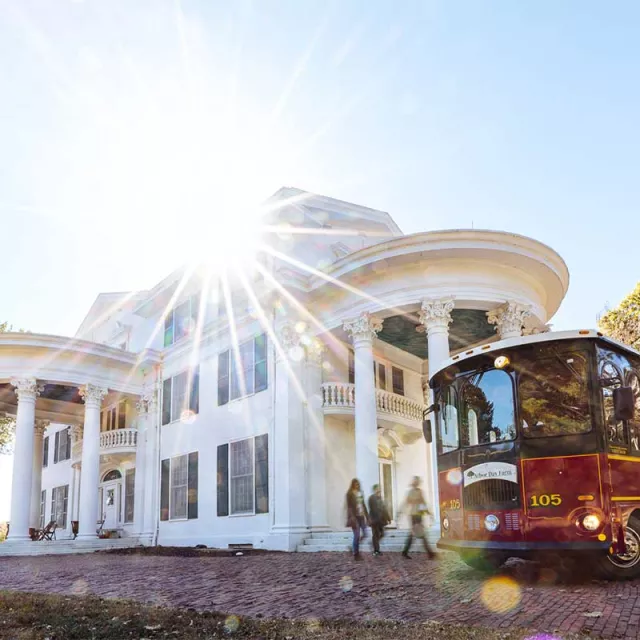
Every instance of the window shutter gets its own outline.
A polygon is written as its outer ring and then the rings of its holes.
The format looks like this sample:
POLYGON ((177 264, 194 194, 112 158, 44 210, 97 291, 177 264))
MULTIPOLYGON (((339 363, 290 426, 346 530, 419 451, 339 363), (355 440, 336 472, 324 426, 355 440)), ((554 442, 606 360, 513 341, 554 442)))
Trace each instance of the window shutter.
POLYGON ((47 467, 48 465, 49 443, 49 436, 44 437, 43 450, 43 467, 47 467))
POLYGON ((403 370, 392 366, 392 377, 393 393, 404 396, 404 374, 403 370))
POLYGON ((134 521, 135 499, 135 469, 128 469, 125 473, 125 523, 129 523, 134 521))
POLYGON ((199 411, 199 367, 196 367, 193 371, 191 382, 189 404, 189 410, 198 415, 199 411))
POLYGON ((66 528, 67 524, 68 501, 69 485, 64 485, 63 490, 63 494, 62 498, 63 502, 62 511, 62 515, 60 525, 62 528, 66 528))
POLYGON ((254 353, 255 357, 254 364, 254 393, 267 389, 268 384, 267 361, 267 339, 265 334, 257 336, 254 343, 254 353))
POLYGON ((194 519, 198 517, 198 452, 193 452, 189 454, 188 461, 188 519, 194 519))
POLYGON ((229 363, 230 351, 226 351, 219 354, 218 359, 218 404, 219 406, 227 404, 229 400, 229 363))
POLYGON ((163 383, 162 415, 162 425, 165 425, 171 422, 171 401, 172 383, 172 379, 168 377, 163 383))
POLYGON ((173 344, 174 330, 174 317, 173 310, 165 317, 164 326, 164 347, 167 347, 173 344))
POLYGON ((161 461, 161 485, 160 508, 160 520, 165 521, 169 519, 169 492, 170 470, 170 459, 166 459, 161 461))
POLYGON ((268 435, 264 434, 255 438, 255 514, 268 513, 269 509, 268 461, 268 435))
POLYGON ((229 454, 229 444, 217 446, 217 516, 229 516, 229 470, 228 466, 229 454))
POLYGON ((349 349, 348 352, 348 380, 350 384, 355 384, 355 373, 354 352, 349 349))
POLYGON ((379 363, 378 368, 378 376, 379 388, 386 391, 386 367, 383 363, 379 363))
POLYGON ((70 431, 70 427, 66 427, 68 428, 64 430, 64 460, 70 459, 71 455, 71 444, 70 431))
POLYGON ((59 453, 60 435, 60 431, 57 431, 55 434, 54 458, 54 463, 57 463, 59 459, 59 453))

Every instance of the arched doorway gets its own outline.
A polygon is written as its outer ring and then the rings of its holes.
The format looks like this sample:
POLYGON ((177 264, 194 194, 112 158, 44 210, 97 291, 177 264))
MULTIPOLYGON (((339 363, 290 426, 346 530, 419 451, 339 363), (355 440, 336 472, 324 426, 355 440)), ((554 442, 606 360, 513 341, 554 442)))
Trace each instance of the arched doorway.
POLYGON ((112 469, 105 473, 102 479, 99 491, 101 510, 100 520, 104 520, 103 529, 108 530, 118 529, 121 525, 122 501, 122 473, 117 469, 112 469))

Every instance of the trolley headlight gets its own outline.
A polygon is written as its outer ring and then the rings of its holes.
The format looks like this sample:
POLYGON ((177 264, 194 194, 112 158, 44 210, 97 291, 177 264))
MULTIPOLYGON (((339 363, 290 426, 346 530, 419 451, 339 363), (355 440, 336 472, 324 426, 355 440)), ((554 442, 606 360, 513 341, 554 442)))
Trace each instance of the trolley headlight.
POLYGON ((445 531, 448 531, 450 527, 450 523, 448 518, 449 517, 445 516, 442 521, 442 526, 445 531))
POLYGON ((486 529, 490 532, 494 532, 498 529, 500 524, 499 519, 496 515, 490 514, 485 517, 484 521, 484 525, 486 529))
POLYGON ((581 523, 584 529, 588 531, 596 531, 600 527, 601 521, 599 517, 594 514, 586 514, 582 519, 581 523))

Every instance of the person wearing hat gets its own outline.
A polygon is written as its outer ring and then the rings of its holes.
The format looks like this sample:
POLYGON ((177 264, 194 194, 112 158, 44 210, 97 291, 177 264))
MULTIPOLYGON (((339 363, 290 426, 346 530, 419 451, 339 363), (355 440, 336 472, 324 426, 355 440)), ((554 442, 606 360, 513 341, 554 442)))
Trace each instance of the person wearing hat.
POLYGON ((381 555, 380 546, 380 541, 384 534, 384 528, 391 520, 385 503, 381 495, 381 487, 376 483, 373 487, 373 492, 368 501, 369 511, 369 521, 372 533, 373 555, 377 556, 381 555))

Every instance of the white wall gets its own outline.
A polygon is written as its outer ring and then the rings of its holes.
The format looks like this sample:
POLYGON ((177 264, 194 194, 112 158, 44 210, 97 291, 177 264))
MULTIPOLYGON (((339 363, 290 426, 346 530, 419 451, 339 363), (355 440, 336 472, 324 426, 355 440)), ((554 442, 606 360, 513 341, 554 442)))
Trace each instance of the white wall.
POLYGON ((351 481, 355 476, 355 442, 354 425, 352 420, 347 421, 331 416, 325 416, 326 447, 325 451, 326 463, 327 509, 329 526, 334 529, 344 529, 346 525, 346 518, 345 497, 351 481))

